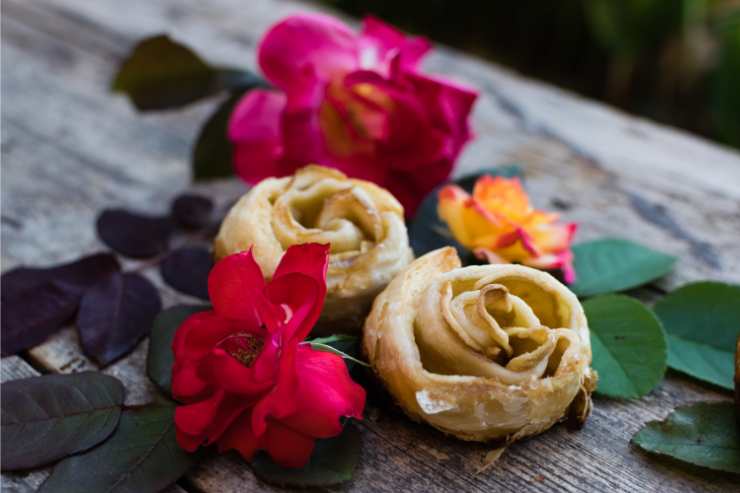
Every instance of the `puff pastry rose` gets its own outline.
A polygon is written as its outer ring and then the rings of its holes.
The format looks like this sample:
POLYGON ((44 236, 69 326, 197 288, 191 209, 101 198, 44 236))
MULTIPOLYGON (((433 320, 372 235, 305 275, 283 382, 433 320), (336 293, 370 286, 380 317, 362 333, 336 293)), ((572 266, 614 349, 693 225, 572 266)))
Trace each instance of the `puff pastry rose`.
POLYGON ((526 266, 501 264, 462 267, 455 249, 447 247, 424 255, 399 274, 376 299, 364 329, 363 347, 371 365, 408 415, 465 440, 482 441, 500 439, 508 443, 526 436, 542 432, 561 420, 569 417, 582 425, 590 410, 590 395, 596 384, 596 373, 590 369, 591 352, 587 320, 576 296, 549 274, 526 266))
POLYGON ((252 247, 254 256, 266 276, 271 277, 284 251, 292 245, 314 242, 331 245, 327 282, 328 290, 320 324, 344 331, 359 330, 374 298, 390 281, 393 277, 413 260, 405 225, 403 207, 389 192, 367 181, 347 178, 344 174, 336 170, 310 164, 289 177, 264 179, 235 204, 223 222, 213 245, 216 259, 252 247))

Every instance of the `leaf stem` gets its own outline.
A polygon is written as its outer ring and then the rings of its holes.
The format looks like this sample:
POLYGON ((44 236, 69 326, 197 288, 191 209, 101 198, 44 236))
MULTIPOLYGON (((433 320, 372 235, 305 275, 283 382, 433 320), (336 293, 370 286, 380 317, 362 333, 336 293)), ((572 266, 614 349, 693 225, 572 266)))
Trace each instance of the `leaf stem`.
POLYGON ((318 342, 309 341, 305 341, 301 344, 310 344, 312 348, 321 351, 331 352, 360 365, 369 368, 370 366, 369 364, 327 344, 322 343, 318 342))

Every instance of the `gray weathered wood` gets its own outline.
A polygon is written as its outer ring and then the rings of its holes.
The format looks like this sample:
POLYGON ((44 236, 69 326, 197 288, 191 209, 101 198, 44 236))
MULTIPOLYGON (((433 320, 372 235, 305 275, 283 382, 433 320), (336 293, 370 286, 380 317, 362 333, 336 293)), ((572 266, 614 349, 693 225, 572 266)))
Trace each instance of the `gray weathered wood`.
MULTIPOLYGON (((188 184, 188 150, 196 131, 214 103, 196 104, 185 111, 141 116, 122 98, 108 93, 109 79, 119 61, 138 38, 166 30, 214 61, 254 66, 256 42, 267 27, 281 16, 316 5, 274 0, 218 0, 206 3, 195 0, 130 1, 125 8, 113 0, 4 0, 2 31, 2 159, 2 269, 21 264, 51 264, 102 248, 93 231, 94 216, 103 207, 121 205, 153 211, 164 211, 171 197, 188 184)), ((515 160, 525 167, 528 188, 537 206, 561 209, 566 219, 580 222, 580 239, 619 234, 681 256, 676 272, 655 286, 666 290, 690 280, 706 278, 740 281, 740 155, 682 133, 627 116, 445 48, 432 54, 426 68, 463 80, 482 90, 473 121, 479 138, 465 152, 457 173, 515 160)), ((363 455, 356 479, 344 489, 387 491, 729 491, 738 487, 732 479, 684 469, 648 457, 628 446, 629 437, 648 420, 665 416, 677 404, 729 396, 671 373, 657 390, 639 401, 596 400, 593 416, 581 432, 568 432, 562 426, 512 447, 494 466, 480 472, 490 447, 459 442, 408 420, 387 401, 372 400, 363 423, 363 455)), ((229 455, 201 463, 182 483, 185 488, 200 491, 261 491, 267 488, 237 456, 229 455)), ((72 372, 95 367, 81 352, 71 327, 28 352, 35 366, 51 371, 72 372)), ((143 374, 146 340, 129 356, 104 370, 125 382, 128 404, 147 402, 155 391, 143 374)), ((206 188, 222 200, 237 195, 244 187, 233 180, 206 188)), ((165 287, 151 267, 145 273, 160 286, 167 306, 184 298, 165 287)))

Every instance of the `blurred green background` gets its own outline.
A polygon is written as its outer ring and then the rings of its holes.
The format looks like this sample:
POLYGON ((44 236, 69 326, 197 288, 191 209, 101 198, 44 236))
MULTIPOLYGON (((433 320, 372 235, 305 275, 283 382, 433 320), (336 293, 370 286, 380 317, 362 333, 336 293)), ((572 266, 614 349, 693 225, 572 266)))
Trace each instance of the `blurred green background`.
POLYGON ((428 0, 322 0, 327 4, 356 16, 373 14, 406 30, 473 53, 511 67, 529 76, 541 79, 660 122, 680 127, 715 140, 740 148, 740 0, 520 0, 516 1, 428 0))

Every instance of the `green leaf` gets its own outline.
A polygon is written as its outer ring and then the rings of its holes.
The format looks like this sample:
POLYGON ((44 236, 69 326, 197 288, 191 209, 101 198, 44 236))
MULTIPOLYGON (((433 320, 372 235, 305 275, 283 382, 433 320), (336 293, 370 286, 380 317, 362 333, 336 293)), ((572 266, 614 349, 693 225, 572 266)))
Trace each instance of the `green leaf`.
POLYGON ((358 356, 359 352, 359 338, 356 336, 345 334, 335 334, 324 337, 317 337, 307 340, 308 343, 325 345, 354 357, 358 356))
POLYGON ((672 292, 655 304, 654 310, 662 322, 668 336, 668 365, 672 368, 704 381, 729 389, 733 389, 734 358, 735 342, 740 335, 740 286, 715 282, 699 282, 686 285, 672 292))
POLYGON ((315 338, 304 342, 310 344, 313 349, 323 351, 334 353, 347 360, 369 368, 369 364, 357 358, 359 341, 356 336, 337 334, 332 336, 315 338))
POLYGON ((120 381, 113 377, 94 372, 86 372, 70 375, 48 375, 4 382, 1 388, 2 400, 2 467, 4 471, 38 467, 75 453, 89 449, 107 438, 114 430, 118 423, 124 398, 124 388, 120 381))
POLYGON ((579 296, 589 296, 627 290, 653 281, 669 273, 673 268, 676 258, 670 255, 655 251, 630 241, 621 239, 608 238, 578 244, 573 247, 575 259, 576 281, 568 287, 579 296))
POLYGON ((239 90, 266 85, 261 79, 247 71, 236 69, 210 66, 188 47, 173 40, 166 35, 157 35, 140 41, 122 64, 112 83, 112 90, 127 94, 137 109, 144 111, 177 108, 213 95, 225 90, 239 90))
POLYGON ((654 314, 639 301, 623 295, 605 295, 588 300, 583 304, 590 328, 593 357, 593 366, 599 374, 599 382, 596 392, 602 395, 619 398, 637 398, 646 394, 659 384, 666 370, 666 340, 659 321, 654 314))
POLYGON ((682 9, 676 6, 667 9, 664 0, 621 0, 617 2, 610 0, 590 0, 582 3, 584 9, 585 19, 589 26, 592 36, 611 53, 620 56, 637 57, 642 53, 658 46, 673 34, 680 31, 682 19, 682 9))
POLYGON ((228 122, 234 108, 244 93, 240 93, 232 95, 220 104, 206 122, 201 129, 192 151, 193 178, 197 181, 209 179, 228 177, 233 175, 233 147, 227 136, 228 122))
POLYGON ((651 421, 632 438, 632 443, 649 453, 672 457, 680 461, 715 470, 740 474, 740 432, 733 402, 701 402, 692 405, 676 408, 664 421, 651 421))
POLYGON ((210 309, 209 305, 176 305, 160 312, 154 322, 150 337, 146 368, 148 377, 168 396, 171 392, 171 374, 174 357, 172 350, 172 343, 175 333, 182 323, 192 314, 210 309))
POLYGON ((110 493, 157 493, 174 482, 194 464, 197 455, 187 453, 178 447, 175 436, 174 406, 158 403, 123 411, 118 429, 108 441, 86 453, 68 458, 58 464, 39 490, 43 493, 84 493, 104 491, 110 493))
POLYGON ((309 462, 305 467, 298 469, 283 468, 274 463, 266 453, 262 452, 256 455, 251 464, 256 475, 261 479, 269 483, 281 486, 294 487, 329 487, 350 480, 360 456, 361 440, 361 434, 352 423, 348 422, 345 426, 343 431, 338 437, 317 441, 314 451, 309 462))
MULTIPOLYGON (((439 219, 437 211, 440 186, 436 188, 424 198, 409 226, 409 233, 411 245, 417 257, 436 249, 446 246, 453 246, 457 248, 460 258, 469 263, 474 260, 472 253, 464 247, 455 241, 444 222, 439 219)), ((523 177, 523 171, 519 165, 502 165, 464 176, 451 182, 471 193, 476 180, 483 175, 510 177, 523 177)))
POLYGON ((711 112, 714 125, 721 138, 729 144, 740 147, 740 94, 739 88, 740 84, 740 9, 736 9, 734 14, 728 15, 719 34, 719 50, 717 67, 712 77, 711 86, 711 112))

